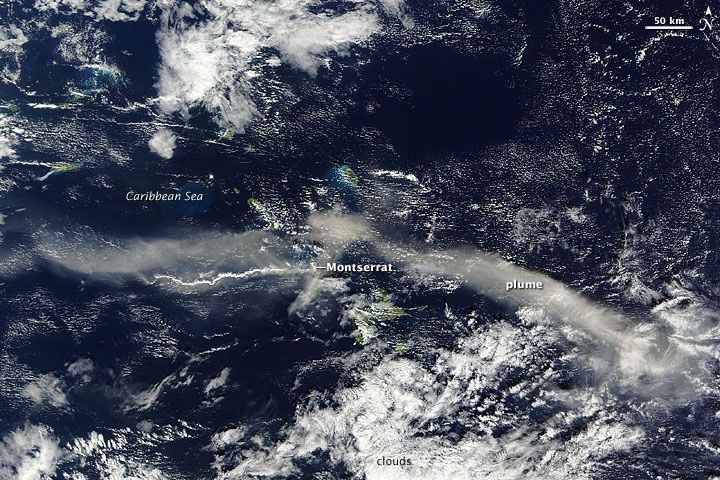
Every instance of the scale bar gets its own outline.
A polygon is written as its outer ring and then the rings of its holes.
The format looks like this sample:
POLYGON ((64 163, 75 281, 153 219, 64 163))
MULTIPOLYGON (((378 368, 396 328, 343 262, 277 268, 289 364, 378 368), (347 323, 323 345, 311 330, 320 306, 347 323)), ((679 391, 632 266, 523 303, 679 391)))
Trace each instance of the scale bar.
POLYGON ((645 26, 644 28, 647 30, 692 30, 693 26, 682 25, 680 26, 645 26))

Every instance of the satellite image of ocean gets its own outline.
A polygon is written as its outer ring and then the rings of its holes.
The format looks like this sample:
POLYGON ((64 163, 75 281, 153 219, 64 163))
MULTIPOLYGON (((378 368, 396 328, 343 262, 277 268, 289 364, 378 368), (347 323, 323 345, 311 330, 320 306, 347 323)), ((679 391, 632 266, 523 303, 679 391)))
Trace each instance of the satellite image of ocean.
POLYGON ((720 0, 470 0, 0 0, 0 480, 307 480, 720 479, 720 0))

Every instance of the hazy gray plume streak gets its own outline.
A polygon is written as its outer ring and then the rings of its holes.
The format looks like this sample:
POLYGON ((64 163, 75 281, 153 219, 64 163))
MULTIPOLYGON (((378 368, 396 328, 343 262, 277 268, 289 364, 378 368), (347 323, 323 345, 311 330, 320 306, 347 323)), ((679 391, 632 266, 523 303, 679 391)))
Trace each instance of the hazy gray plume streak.
POLYGON ((611 343, 619 345, 624 343, 622 332, 627 329, 627 322, 617 313, 594 304, 559 281, 535 271, 523 268, 490 254, 458 250, 450 250, 441 255, 430 254, 416 255, 417 259, 409 265, 417 271, 447 275, 461 275, 464 280, 476 290, 493 298, 515 307, 528 306, 540 307, 552 314, 559 316, 565 321, 611 343), (506 283, 515 280, 522 282, 542 283, 543 289, 506 289, 506 283))
POLYGON ((168 285, 187 287, 212 287, 224 280, 240 280, 252 277, 271 275, 291 275, 299 273, 290 263, 287 243, 266 232, 258 231, 250 231, 241 233, 219 232, 193 232, 164 237, 145 239, 140 238, 104 240, 98 237, 84 236, 64 239, 78 244, 74 249, 62 248, 63 244, 55 240, 49 240, 43 244, 42 249, 45 257, 53 263, 79 275, 88 280, 106 283, 123 283, 135 279, 152 285, 162 280, 168 285))
MULTIPOLYGON (((641 338, 634 330, 638 323, 609 308, 600 306, 568 287, 563 283, 544 274, 521 267, 494 255, 471 249, 457 249, 438 252, 419 253, 406 250, 401 251, 404 268, 414 270, 422 274, 429 274, 447 277, 459 277, 478 292, 512 307, 529 307, 540 308, 556 319, 590 334, 594 337, 615 347, 623 353, 623 362, 635 363, 634 366, 654 369, 661 368, 659 358, 662 354, 654 336, 649 332, 647 337, 641 338), (543 289, 506 289, 506 283, 514 280, 521 282, 542 282, 543 289)), ((398 248, 386 244, 381 250, 387 255, 397 257, 398 248)))
POLYGON ((388 242, 371 233, 371 228, 364 219, 354 216, 342 216, 335 213, 311 215, 310 222, 318 239, 333 246, 331 252, 339 252, 351 242, 360 240, 374 244, 381 254, 397 265, 396 269, 414 270, 421 274, 460 278, 478 292, 512 307, 531 307, 541 309, 557 320, 586 332, 594 337, 615 347, 621 354, 621 361, 626 367, 656 370, 665 368, 661 359, 667 352, 655 331, 650 329, 641 336, 637 331, 638 323, 609 308, 600 306, 571 289, 561 282, 541 273, 521 267, 492 254, 469 248, 438 251, 417 251, 388 242), (506 283, 513 280, 528 282, 542 282, 543 289, 506 289, 506 283))

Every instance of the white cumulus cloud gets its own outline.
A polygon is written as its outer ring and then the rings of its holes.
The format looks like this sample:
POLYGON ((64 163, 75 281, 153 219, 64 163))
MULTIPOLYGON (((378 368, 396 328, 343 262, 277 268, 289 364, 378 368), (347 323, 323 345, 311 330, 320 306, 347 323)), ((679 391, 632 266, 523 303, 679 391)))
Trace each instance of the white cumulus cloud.
POLYGON ((30 399, 34 402, 38 404, 48 403, 53 406, 60 406, 67 405, 67 399, 64 391, 65 386, 61 379, 51 373, 40 375, 35 381, 25 386, 23 390, 23 395, 30 399))
POLYGON ((13 147, 15 143, 13 139, 4 136, 0 136, 0 159, 7 158, 16 158, 16 153, 13 147))
POLYGON ((28 41, 21 29, 14 25, 9 25, 0 27, 0 50, 13 49, 18 46, 22 45, 28 41))
POLYGON ((162 129, 155 133, 148 142, 148 145, 151 151, 161 157, 168 159, 172 158, 176 145, 176 141, 177 137, 173 134, 173 132, 167 129, 162 129))
POLYGON ((604 456, 632 448, 644 439, 643 429, 614 410, 602 390, 575 390, 568 397, 572 401, 556 403, 557 395, 551 388, 537 389, 537 380, 554 373, 551 367, 529 366, 550 343, 539 327, 537 332, 519 330, 506 323, 499 323, 460 342, 456 350, 439 350, 435 365, 429 368, 413 360, 388 356, 376 367, 364 373, 360 385, 341 388, 333 394, 332 406, 310 401, 308 406, 299 408, 294 421, 275 442, 257 436, 249 440, 241 428, 220 432, 212 438, 211 448, 227 453, 233 445, 244 445, 236 452, 234 469, 229 470, 225 461, 217 478, 293 477, 301 474, 296 465, 297 460, 316 458, 319 450, 327 453, 330 464, 340 465, 365 478, 426 479, 522 478, 529 467, 534 472, 532 478, 577 478, 594 466, 602 465, 604 456), (528 424, 525 409, 554 402, 560 411, 548 414, 542 429, 528 424), (466 424, 467 433, 453 439, 444 428, 455 420, 466 424), (383 457, 397 459, 410 459, 411 465, 386 467, 376 462, 383 457), (584 419, 588 428, 575 432, 568 418, 584 419), (506 386, 513 373, 520 370, 525 372, 510 392, 506 386), (499 426, 508 426, 506 433, 498 434, 494 429, 499 426))
MULTIPOLYGON (((178 113, 187 116, 192 108, 200 106, 212 114, 220 126, 231 127, 240 132, 259 114, 253 98, 255 91, 248 74, 255 73, 253 69, 271 68, 278 65, 278 53, 281 60, 311 75, 334 54, 345 54, 351 45, 361 43, 380 30, 380 17, 377 3, 366 1, 354 2, 355 9, 333 15, 312 0, 242 1, 211 0, 196 8, 184 2, 166 2, 162 16, 163 27, 157 35, 161 56, 157 86, 161 109, 166 113, 178 113)), ((394 0, 388 3, 388 13, 400 13, 401 2, 394 0)))
POLYGON ((225 367, 217 376, 209 380, 204 389, 205 393, 208 394, 215 390, 224 386, 227 381, 229 374, 231 370, 229 367, 225 367))
POLYGON ((35 0, 34 8, 40 12, 50 12, 68 14, 75 14, 82 13, 83 16, 91 17, 97 20, 122 21, 134 21, 139 19, 142 12, 146 5, 146 0, 103 0, 97 3, 84 0, 35 0))
POLYGON ((27 425, 11 432, 3 438, 0 444, 0 478, 7 480, 39 480, 53 478, 58 461, 63 455, 57 439, 50 428, 42 425, 27 425))

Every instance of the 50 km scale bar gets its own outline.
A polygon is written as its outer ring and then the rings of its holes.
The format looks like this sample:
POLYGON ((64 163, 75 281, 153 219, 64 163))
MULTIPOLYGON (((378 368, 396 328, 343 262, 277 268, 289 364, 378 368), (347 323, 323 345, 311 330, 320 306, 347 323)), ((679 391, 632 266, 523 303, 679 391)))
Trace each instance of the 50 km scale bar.
POLYGON ((686 25, 685 24, 684 18, 659 16, 654 18, 654 25, 649 26, 645 26, 645 30, 692 30, 694 26, 686 25))
POLYGON ((680 25, 654 25, 652 26, 645 26, 644 28, 647 30, 692 30, 694 26, 680 25))

